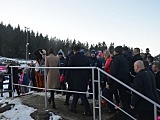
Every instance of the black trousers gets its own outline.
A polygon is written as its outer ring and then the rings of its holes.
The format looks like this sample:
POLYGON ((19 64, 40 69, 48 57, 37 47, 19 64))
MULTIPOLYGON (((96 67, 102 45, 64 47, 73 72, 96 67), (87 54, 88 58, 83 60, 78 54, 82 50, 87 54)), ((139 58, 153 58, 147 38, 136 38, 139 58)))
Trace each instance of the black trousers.
MULTIPOLYGON (((119 87, 121 88, 118 88, 119 92, 120 100, 122 104, 123 110, 130 114, 131 116, 132 114, 130 106, 131 100, 131 95, 129 90, 123 87, 119 87)), ((133 120, 131 118, 126 115, 123 116, 125 120, 133 120)))
POLYGON ((143 111, 138 113, 139 117, 139 120, 154 120, 154 112, 152 111, 143 111))
MULTIPOLYGON (((113 90, 105 88, 104 88, 102 92, 102 95, 106 98, 112 102, 115 101, 113 99, 113 94, 115 97, 116 104, 119 104, 120 102, 120 100, 117 89, 111 89, 113 90)), ((108 102, 107 101, 107 105, 108 109, 112 110, 116 108, 111 104, 108 102)))
MULTIPOLYGON (((14 92, 16 89, 17 94, 20 95, 20 91, 18 86, 17 85, 13 86, 13 88, 14 92)), ((11 79, 9 79, 9 81, 8 90, 12 90, 12 86, 11 79)), ((12 92, 9 92, 9 97, 12 97, 12 92)), ((18 84, 18 79, 17 81, 12 81, 16 84, 18 84)))
POLYGON ((85 107, 85 112, 91 112, 90 107, 88 100, 86 96, 86 94, 80 94, 77 93, 73 94, 73 100, 72 101, 71 110, 76 110, 76 106, 79 98, 81 98, 82 103, 85 107))
MULTIPOLYGON (((95 87, 94 91, 95 89, 95 99, 98 99, 98 83, 96 81, 94 84, 94 89, 95 87)), ((93 93, 92 81, 89 81, 89 92, 92 93, 93 93)))
MULTIPOLYGON (((73 93, 71 92, 66 92, 66 98, 65 102, 68 103, 69 103, 70 95, 71 97, 73 93)), ((68 82, 68 89, 66 90, 73 91, 73 84, 70 82, 68 82)))

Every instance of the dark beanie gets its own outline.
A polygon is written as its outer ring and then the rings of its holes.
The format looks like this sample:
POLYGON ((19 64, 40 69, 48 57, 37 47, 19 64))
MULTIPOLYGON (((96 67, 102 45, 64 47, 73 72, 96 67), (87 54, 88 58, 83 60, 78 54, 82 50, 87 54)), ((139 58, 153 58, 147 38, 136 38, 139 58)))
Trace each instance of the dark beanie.
POLYGON ((92 49, 91 54, 95 54, 96 53, 94 49, 93 51, 92 49))
POLYGON ((114 51, 119 54, 121 54, 123 49, 122 50, 122 46, 119 46, 115 47, 114 51))
POLYGON ((64 54, 60 51, 59 50, 58 55, 62 55, 64 54))

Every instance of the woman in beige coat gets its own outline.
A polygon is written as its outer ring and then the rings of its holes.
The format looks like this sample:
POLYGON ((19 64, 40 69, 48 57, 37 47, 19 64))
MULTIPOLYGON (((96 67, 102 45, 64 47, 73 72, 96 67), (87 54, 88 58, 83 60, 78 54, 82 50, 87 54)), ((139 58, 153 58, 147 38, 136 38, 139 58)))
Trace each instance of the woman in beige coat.
MULTIPOLYGON (((46 69, 47 79, 47 89, 59 89, 60 87, 60 76, 59 69, 46 69)), ((55 54, 55 52, 53 48, 52 47, 49 51, 49 56, 46 57, 45 62, 45 67, 59 67, 60 62, 59 59, 55 54)), ((54 100, 54 91, 51 91, 51 96, 48 100, 48 101, 50 104, 52 100, 53 103, 53 106, 51 106, 55 109, 56 108, 54 100)))

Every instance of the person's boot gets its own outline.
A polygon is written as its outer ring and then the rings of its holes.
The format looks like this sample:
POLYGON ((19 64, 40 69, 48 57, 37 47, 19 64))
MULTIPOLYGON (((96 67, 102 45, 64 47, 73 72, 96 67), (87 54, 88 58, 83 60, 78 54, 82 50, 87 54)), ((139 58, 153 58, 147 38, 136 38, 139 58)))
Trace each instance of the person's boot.
POLYGON ((48 100, 48 103, 51 104, 51 96, 48 100))
POLYGON ((54 100, 54 93, 55 92, 51 91, 51 94, 52 106, 53 109, 56 109, 56 106, 54 100))
POLYGON ((53 103, 52 108, 55 109, 56 109, 56 106, 54 100, 53 103))
POLYGON ((69 105, 69 103, 70 93, 67 93, 66 96, 66 100, 64 104, 65 105, 69 105))

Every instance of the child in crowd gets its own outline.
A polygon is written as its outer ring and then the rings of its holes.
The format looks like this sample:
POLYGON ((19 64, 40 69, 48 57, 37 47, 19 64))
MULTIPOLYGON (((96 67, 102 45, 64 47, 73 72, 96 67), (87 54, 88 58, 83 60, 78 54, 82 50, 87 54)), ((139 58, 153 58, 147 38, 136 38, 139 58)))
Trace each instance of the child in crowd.
POLYGON ((3 82, 5 79, 5 77, 2 71, 0 71, 0 87, 1 97, 3 97, 3 82))
MULTIPOLYGON (((28 74, 28 70, 26 69, 24 69, 22 74, 21 75, 20 79, 21 77, 20 81, 21 80, 20 82, 23 84, 21 85, 25 85, 28 86, 30 82, 29 75, 28 74)), ((29 92, 29 88, 22 86, 22 94, 24 94, 28 92, 29 92)))

